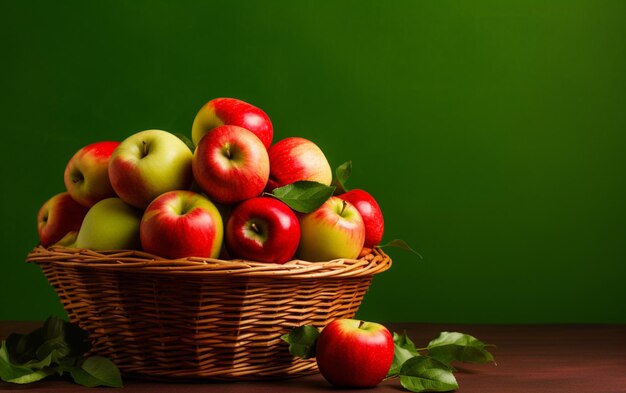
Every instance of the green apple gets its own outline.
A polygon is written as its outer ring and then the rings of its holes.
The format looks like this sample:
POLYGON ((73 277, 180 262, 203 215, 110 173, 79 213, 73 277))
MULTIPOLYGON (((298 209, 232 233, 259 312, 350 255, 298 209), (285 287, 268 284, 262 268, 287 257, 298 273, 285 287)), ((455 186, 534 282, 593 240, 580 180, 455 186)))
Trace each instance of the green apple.
POLYGON ((108 198, 98 202, 90 208, 85 217, 80 228, 75 244, 77 248, 85 248, 95 250, 140 249, 140 224, 142 216, 142 212, 125 203, 120 198, 108 198))
POLYGON ((174 135, 168 132, 160 130, 147 130, 132 135, 119 144, 111 156, 109 164, 109 177, 114 190, 122 200, 133 206, 144 209, 158 196, 168 191, 188 189, 193 181, 192 168, 192 162, 193 154, 184 142, 174 135))
POLYGON ((365 228, 363 220, 358 210, 348 202, 333 196, 328 199, 321 207, 314 211, 300 217, 301 238, 297 254, 299 258, 308 261, 326 261, 343 258, 353 259, 357 257, 363 248, 365 237, 365 228))

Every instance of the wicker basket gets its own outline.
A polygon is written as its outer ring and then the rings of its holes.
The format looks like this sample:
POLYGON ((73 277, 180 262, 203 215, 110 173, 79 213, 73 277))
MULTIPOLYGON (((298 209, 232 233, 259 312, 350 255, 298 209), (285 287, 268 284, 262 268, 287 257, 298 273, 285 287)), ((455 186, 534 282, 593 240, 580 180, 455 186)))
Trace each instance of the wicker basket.
POLYGON ((177 260, 168 260, 138 251, 115 251, 101 252, 55 247, 48 249, 38 246, 28 256, 27 261, 37 263, 58 295, 71 320, 89 332, 93 347, 92 352, 108 357, 127 375, 137 375, 163 379, 197 379, 239 380, 287 378, 317 372, 315 360, 293 359, 280 336, 297 326, 310 323, 320 327, 335 319, 353 317, 370 285, 373 275, 388 270, 392 260, 379 248, 359 260, 346 259, 315 263, 295 260, 282 265, 253 262, 192 258, 177 260))

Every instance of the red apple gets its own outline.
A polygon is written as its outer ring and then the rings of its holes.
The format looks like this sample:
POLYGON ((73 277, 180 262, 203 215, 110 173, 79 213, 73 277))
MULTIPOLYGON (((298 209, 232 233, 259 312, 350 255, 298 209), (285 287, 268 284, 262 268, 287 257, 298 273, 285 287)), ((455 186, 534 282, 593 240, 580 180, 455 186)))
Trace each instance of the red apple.
POLYGON ((266 189, 269 193, 274 189, 297 181, 304 180, 315 181, 326 185, 330 185, 332 180, 332 172, 329 164, 322 150, 314 143, 306 139, 297 137, 290 137, 282 140, 273 145, 268 151, 270 163, 270 177, 266 189))
POLYGON ((113 188, 123 201, 137 208, 145 209, 152 200, 163 193, 174 190, 188 189, 193 179, 192 175, 191 164, 193 154, 184 142, 174 135, 162 130, 145 130, 132 135, 124 140, 116 149, 111 158, 109 166, 109 174, 113 188))
POLYGON ((73 199, 67 191, 54 196, 43 204, 38 213, 38 232, 42 246, 47 247, 64 239, 64 245, 69 245, 67 241, 70 237, 74 239, 81 226, 83 220, 89 209, 85 206, 80 204, 73 199))
POLYGON ((376 200, 366 191, 358 189, 354 189, 340 195, 338 197, 353 204, 359 212, 364 222, 365 228, 365 239, 364 246, 370 248, 371 248, 381 243, 384 231, 384 221, 382 212, 376 200))
POLYGON ((293 258, 300 240, 300 226, 297 218, 293 211, 285 204, 277 199, 266 197, 257 197, 245 201, 238 205, 232 212, 226 226, 226 246, 231 257, 264 262, 285 263, 293 258))
POLYGON ((192 167, 195 180, 203 191, 210 199, 222 204, 233 204, 260 195, 268 181, 269 173, 269 161, 267 152, 263 144, 256 135, 246 129, 236 126, 225 125, 215 128, 205 135, 199 143, 194 154, 192 167))
POLYGON ((336 387, 366 388, 378 385, 386 376, 392 363, 394 355, 394 342, 389 330, 380 324, 350 319, 339 319, 328 324, 322 331, 318 339, 316 347, 316 358, 319 370, 326 380, 336 387))
POLYGON ((215 205, 205 197, 194 192, 181 190, 164 193, 151 202, 145 211, 140 226, 140 236, 142 247, 145 251, 167 258, 203 257, 212 258, 219 256, 223 237, 223 225, 221 217, 215 205))
POLYGON ((363 221, 357 209, 348 202, 333 196, 328 199, 321 207, 314 211, 300 217, 301 238, 297 254, 300 259, 311 261, 325 261, 342 258, 352 259, 357 258, 363 246, 365 237, 365 229, 363 221))
POLYGON ((273 129, 271 121, 264 111, 250 104, 240 100, 232 98, 217 98, 210 101, 202 107, 196 116, 192 128, 192 141, 197 145, 205 134, 213 128, 223 125, 233 125, 245 128, 255 134, 261 141, 264 145, 266 149, 270 147, 273 136, 273 129))
POLYGON ((73 199, 85 206, 90 207, 100 200, 115 196, 115 192, 112 187, 109 179, 108 170, 109 159, 113 152, 119 144, 119 142, 104 141, 91 144, 84 147, 74 154, 66 166, 64 174, 64 182, 67 190, 73 199))

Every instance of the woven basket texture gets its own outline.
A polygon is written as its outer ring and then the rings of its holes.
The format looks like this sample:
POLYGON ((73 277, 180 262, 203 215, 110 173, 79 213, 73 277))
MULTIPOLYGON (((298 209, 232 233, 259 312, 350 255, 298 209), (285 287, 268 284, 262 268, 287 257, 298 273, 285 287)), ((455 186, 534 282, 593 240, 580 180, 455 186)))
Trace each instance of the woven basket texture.
POLYGON ((93 347, 91 353, 106 356, 116 363, 124 374, 164 379, 196 379, 241 380, 276 379, 300 376, 318 371, 314 359, 293 358, 280 337, 294 327, 306 324, 322 327, 334 319, 354 317, 374 275, 387 270, 391 265, 391 259, 379 248, 359 259, 342 259, 325 262, 290 261, 282 265, 236 260, 232 261, 194 258, 168 260, 138 251, 94 251, 55 247, 49 248, 37 247, 27 257, 28 262, 37 263, 58 295, 71 321, 89 332, 93 347))

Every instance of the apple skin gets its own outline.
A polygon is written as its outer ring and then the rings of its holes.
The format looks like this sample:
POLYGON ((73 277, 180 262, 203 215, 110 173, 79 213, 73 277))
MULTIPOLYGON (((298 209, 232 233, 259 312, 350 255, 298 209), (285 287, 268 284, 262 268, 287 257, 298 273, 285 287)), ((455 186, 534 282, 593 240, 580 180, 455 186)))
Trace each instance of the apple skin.
POLYGON ((179 190, 165 193, 153 200, 145 211, 141 222, 140 233, 141 243, 144 251, 167 258, 173 259, 190 257, 217 258, 221 250, 223 238, 223 223, 219 212, 215 205, 207 198, 191 191, 179 190))
POLYGON ((300 225, 294 212, 285 204, 277 199, 266 197, 258 197, 244 201, 235 207, 231 214, 226 227, 226 244, 228 253, 231 257, 256 261, 282 264, 293 259, 300 240, 300 225))
POLYGON ((304 180, 315 181, 326 185, 330 185, 332 180, 332 172, 329 164, 322 150, 314 143, 306 139, 298 137, 291 137, 282 140, 271 146, 268 152, 270 163, 270 176, 266 191, 270 192, 276 188, 281 187, 294 182, 304 180))
POLYGON ((97 203, 90 208, 83 221, 76 240, 76 247, 97 250, 136 249, 140 249, 139 229, 142 215, 141 211, 127 204, 118 198, 107 198, 97 203))
POLYGON ((367 388, 377 386, 386 376, 392 363, 394 355, 394 344, 392 336, 388 329, 379 324, 350 319, 339 319, 328 324, 321 332, 316 345, 316 359, 320 372, 328 382, 337 387, 367 388))
POLYGON ((87 213, 89 208, 75 201, 67 191, 56 195, 49 199, 43 204, 38 212, 38 231, 41 245, 45 247, 58 243, 64 239, 63 245, 67 245, 69 238, 65 238, 71 233, 76 233, 80 228, 84 218, 87 213))
POLYGON ((192 167, 195 180, 203 191, 213 201, 224 204, 232 204, 258 196, 262 193, 268 180, 270 171, 268 155, 263 143, 252 132, 237 126, 226 125, 214 128, 204 136, 198 145, 194 154, 192 167))
POLYGON ((119 142, 109 141, 102 141, 85 146, 75 153, 66 166, 64 174, 64 182, 67 190, 74 200, 87 207, 91 207, 97 202, 103 199, 116 196, 115 192, 110 182, 108 171, 109 160, 113 152, 119 144, 119 142))
POLYGON ((359 189, 354 189, 339 195, 338 197, 351 203, 359 212, 364 222, 365 228, 365 238, 364 247, 372 248, 381 243, 384 231, 384 220, 382 212, 376 200, 366 191, 359 189))
POLYGON ((300 217, 301 238, 297 254, 299 258, 308 261, 325 261, 343 258, 352 259, 357 258, 364 244, 365 234, 364 222, 356 208, 348 202, 332 195, 319 209, 300 217))
POLYGON ((234 125, 247 129, 256 135, 264 145, 267 150, 270 146, 273 138, 273 127, 270 119, 264 111, 246 102, 232 98, 216 98, 205 104, 198 112, 194 120, 192 128, 192 139, 194 144, 197 145, 205 134, 213 128, 223 125, 234 125))
POLYGON ((127 203, 138 208, 145 209, 152 200, 163 193, 174 190, 188 189, 191 185, 193 179, 191 165, 193 154, 184 142, 174 135, 168 132, 160 130, 145 130, 132 135, 120 143, 113 153, 109 165, 109 175, 113 188, 119 197, 127 203))

